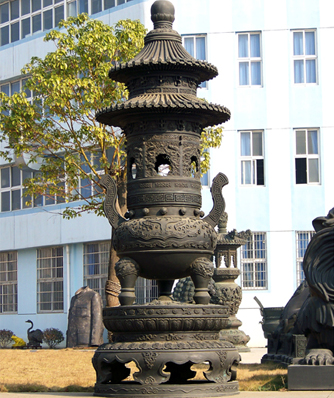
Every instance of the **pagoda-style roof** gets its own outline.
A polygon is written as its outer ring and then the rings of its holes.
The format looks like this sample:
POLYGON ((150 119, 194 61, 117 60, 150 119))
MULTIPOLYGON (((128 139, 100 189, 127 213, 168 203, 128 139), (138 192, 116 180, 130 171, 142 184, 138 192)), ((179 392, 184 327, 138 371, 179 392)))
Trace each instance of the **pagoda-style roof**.
POLYGON ((150 114, 155 113, 179 113, 195 116, 200 124, 213 125, 227 121, 230 117, 230 111, 223 106, 212 104, 193 95, 181 94, 142 94, 142 95, 132 98, 122 103, 116 104, 97 113, 97 120, 102 123, 109 125, 116 125, 122 128, 129 123, 129 116, 134 116, 137 114, 142 114, 147 110, 150 114), (110 118, 110 112, 112 112, 112 118, 110 118))
POLYGON ((189 116, 193 120, 199 123, 202 128, 223 123, 230 119, 230 111, 223 106, 208 103, 204 100, 197 98, 196 93, 196 87, 201 83, 218 75, 217 68, 206 61, 196 59, 190 55, 182 45, 182 37, 171 28, 174 20, 174 7, 170 1, 164 0, 157 0, 151 7, 151 18, 154 23, 154 29, 145 36, 145 45, 138 55, 129 62, 117 64, 110 69, 109 76, 113 80, 124 83, 128 86, 130 94, 129 99, 119 104, 114 104, 97 112, 96 119, 101 123, 120 127, 124 129, 131 119, 139 115, 146 117, 159 113, 189 116))
POLYGON ((125 63, 119 63, 110 69, 109 76, 113 80, 126 83, 135 76, 146 74, 148 70, 150 72, 167 70, 169 71, 186 72, 193 75, 196 79, 198 84, 211 79, 218 75, 218 71, 216 67, 208 62, 196 59, 189 54, 182 45, 182 40, 180 35, 172 29, 155 29, 148 34, 145 39, 145 46, 137 56, 130 61, 125 63))

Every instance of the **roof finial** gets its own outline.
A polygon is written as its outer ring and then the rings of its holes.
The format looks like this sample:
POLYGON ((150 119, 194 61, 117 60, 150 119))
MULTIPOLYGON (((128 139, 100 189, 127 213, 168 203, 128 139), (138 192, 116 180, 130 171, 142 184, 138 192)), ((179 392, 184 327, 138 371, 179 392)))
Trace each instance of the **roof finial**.
POLYGON ((161 28, 172 28, 172 23, 174 22, 175 18, 175 10, 173 5, 170 1, 166 0, 158 0, 153 3, 153 4, 151 8, 151 18, 154 24, 154 29, 161 28))

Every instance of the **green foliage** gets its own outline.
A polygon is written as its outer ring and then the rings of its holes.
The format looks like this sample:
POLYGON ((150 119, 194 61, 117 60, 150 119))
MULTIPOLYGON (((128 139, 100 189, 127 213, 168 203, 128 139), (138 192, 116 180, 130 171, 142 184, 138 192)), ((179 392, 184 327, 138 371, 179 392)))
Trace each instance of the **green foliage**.
POLYGON ((128 94, 124 85, 113 81, 107 76, 112 62, 126 61, 134 57, 141 49, 144 43, 145 27, 138 21, 122 20, 113 26, 109 26, 100 21, 88 18, 86 13, 59 23, 60 30, 51 30, 43 39, 54 44, 55 50, 47 54, 44 59, 34 57, 22 70, 23 75, 28 77, 23 91, 9 97, 0 92, 0 129, 3 133, 0 137, 0 142, 6 143, 0 155, 8 161, 13 161, 13 155, 18 157, 25 153, 29 153, 32 164, 43 160, 39 173, 24 183, 26 188, 25 194, 35 198, 39 195, 58 197, 59 202, 79 200, 85 201, 76 208, 66 207, 63 217, 72 218, 87 210, 101 214, 101 194, 100 175, 109 171, 118 181, 124 180, 125 176, 125 138, 121 131, 98 123, 94 118, 97 110, 125 100, 128 94), (88 193, 80 189, 80 180, 86 185, 94 188, 88 193), (25 91, 33 92, 33 101, 28 100, 25 91), (66 188, 64 183, 66 171, 66 188))
POLYGON ((45 342, 51 349, 56 347, 56 345, 60 344, 64 339, 64 337, 63 332, 56 328, 48 328, 43 331, 43 342, 45 342))
POLYGON ((210 154, 208 150, 210 148, 218 148, 220 147, 223 135, 223 126, 215 126, 209 127, 204 129, 201 134, 201 157, 200 168, 201 176, 206 173, 207 173, 210 167, 210 154))
POLYGON ((5 348, 9 346, 9 344, 13 343, 13 341, 11 338, 14 334, 11 330, 3 329, 1 329, 0 332, 0 348, 5 348))

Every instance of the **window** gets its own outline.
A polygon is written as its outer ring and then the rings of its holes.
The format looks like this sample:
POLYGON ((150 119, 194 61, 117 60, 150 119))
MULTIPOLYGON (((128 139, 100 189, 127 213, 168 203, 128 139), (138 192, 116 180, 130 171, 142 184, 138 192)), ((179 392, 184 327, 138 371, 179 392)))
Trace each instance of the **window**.
POLYGON ((240 132, 240 143, 241 165, 241 185, 264 185, 264 160, 263 137, 263 131, 246 131, 244 132, 240 132))
POLYGON ((316 30, 303 30, 299 31, 293 31, 293 41, 294 83, 299 84, 308 83, 316 83, 317 69, 316 42, 316 30))
POLYGON ((0 313, 13 313, 17 312, 17 252, 0 252, 0 313))
POLYGON ((299 129, 295 131, 296 145, 295 168, 296 184, 313 184, 311 183, 319 184, 320 182, 319 148, 319 131, 316 129, 299 129))
POLYGON ((297 257, 296 255, 297 261, 297 268, 296 266, 297 274, 297 284, 298 286, 304 281, 305 277, 303 269, 303 259, 308 245, 312 237, 314 236, 315 232, 313 231, 303 231, 299 232, 296 232, 296 241, 297 257))
POLYGON ((250 290, 254 289, 267 289, 267 267, 266 244, 266 233, 262 232, 252 233, 252 236, 246 244, 242 246, 241 253, 241 284, 242 288, 250 290))
POLYGON ((59 312, 63 311, 63 247, 54 247, 50 248, 37 249, 37 302, 38 312, 59 312))
MULTIPOLYGON (((206 36, 204 35, 198 35, 188 36, 188 35, 182 37, 183 41, 183 44, 187 52, 193 57, 200 60, 206 60, 206 36)), ((207 82, 202 82, 199 87, 204 88, 208 87, 207 86, 207 82)))
POLYGON ((0 5, 0 46, 17 41, 35 33, 55 28, 61 20, 84 12, 90 15, 112 8, 130 1, 122 0, 11 0, 0 5))
MULTIPOLYGON (((36 177, 39 172, 33 172, 28 169, 22 169, 16 166, 7 166, 0 169, 0 176, 1 180, 0 191, 0 208, 1 212, 6 212, 40 206, 51 205, 57 203, 64 203, 64 197, 59 197, 54 194, 47 194, 44 196, 38 196, 32 199, 30 195, 24 196, 25 189, 23 184, 26 179, 36 177)), ((60 181, 58 185, 64 185, 65 181, 60 181)))
POLYGON ((253 32, 255 33, 238 33, 238 56, 239 78, 239 86, 262 86, 262 70, 261 65, 262 61, 261 56, 261 40, 260 33, 253 32))
POLYGON ((144 304, 152 301, 153 300, 158 298, 158 289, 157 282, 154 280, 145 279, 141 277, 138 277, 135 287, 136 303, 139 304, 144 304))
POLYGON ((89 287, 100 294, 103 300, 103 305, 106 306, 105 291, 105 285, 108 278, 108 272, 110 249, 110 240, 105 242, 93 243, 89 243, 84 245, 84 285, 89 287))

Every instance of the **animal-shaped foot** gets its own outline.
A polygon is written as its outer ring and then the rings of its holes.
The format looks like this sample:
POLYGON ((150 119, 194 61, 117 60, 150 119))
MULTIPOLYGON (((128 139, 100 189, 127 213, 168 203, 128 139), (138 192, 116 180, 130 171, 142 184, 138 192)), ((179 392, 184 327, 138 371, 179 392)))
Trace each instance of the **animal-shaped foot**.
POLYGON ((303 362, 307 365, 330 365, 334 364, 334 359, 332 351, 328 349, 311 349, 307 351, 307 352, 303 362))

